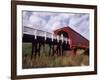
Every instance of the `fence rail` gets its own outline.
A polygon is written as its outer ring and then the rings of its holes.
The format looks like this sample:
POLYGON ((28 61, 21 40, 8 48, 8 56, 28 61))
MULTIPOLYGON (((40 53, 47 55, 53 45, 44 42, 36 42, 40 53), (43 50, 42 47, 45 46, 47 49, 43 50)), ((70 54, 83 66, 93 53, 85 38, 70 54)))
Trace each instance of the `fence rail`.
POLYGON ((32 28, 25 26, 24 25, 23 34, 35 35, 33 36, 37 37, 35 36, 41 36, 42 37, 54 39, 61 40, 65 40, 66 42, 67 38, 68 37, 64 37, 62 34, 62 36, 60 35, 55 35, 52 31, 51 33, 49 32, 44 31, 32 28))

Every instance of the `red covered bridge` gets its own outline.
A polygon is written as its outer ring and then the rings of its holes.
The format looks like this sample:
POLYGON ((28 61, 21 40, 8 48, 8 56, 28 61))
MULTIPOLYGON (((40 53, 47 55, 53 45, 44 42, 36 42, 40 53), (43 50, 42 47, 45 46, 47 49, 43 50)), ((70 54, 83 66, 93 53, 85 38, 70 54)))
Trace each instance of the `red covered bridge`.
POLYGON ((77 48, 86 48, 84 49, 89 48, 89 40, 88 40, 78 33, 69 27, 63 27, 65 28, 61 28, 54 31, 54 33, 57 35, 61 35, 62 33, 65 38, 66 36, 68 41, 69 40, 71 50, 73 48, 79 47, 77 48))
POLYGON ((50 56, 51 55, 57 54, 58 55, 63 55, 64 51, 75 51, 70 53, 74 53, 76 54, 77 49, 81 49, 88 50, 89 48, 89 40, 88 40, 78 33, 69 27, 66 27, 55 30, 54 33, 49 33, 44 31, 33 29, 35 28, 30 28, 25 26, 23 32, 23 42, 31 42, 32 44, 32 55, 33 55, 37 56, 36 55, 40 56, 42 47, 45 53, 45 44, 48 44, 49 48, 48 52, 50 56))

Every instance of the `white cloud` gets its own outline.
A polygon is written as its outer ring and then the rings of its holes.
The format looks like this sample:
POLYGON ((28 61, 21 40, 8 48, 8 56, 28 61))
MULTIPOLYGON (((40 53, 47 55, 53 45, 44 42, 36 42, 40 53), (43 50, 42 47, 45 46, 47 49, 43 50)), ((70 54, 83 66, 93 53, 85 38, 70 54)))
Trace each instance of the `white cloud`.
POLYGON ((86 38, 89 39, 89 15, 87 14, 82 14, 68 13, 60 13, 54 12, 56 13, 52 12, 23 12, 23 24, 24 26, 28 26, 34 28, 46 31, 51 32, 56 29, 61 28, 67 26, 69 26, 76 31, 82 35, 86 38))

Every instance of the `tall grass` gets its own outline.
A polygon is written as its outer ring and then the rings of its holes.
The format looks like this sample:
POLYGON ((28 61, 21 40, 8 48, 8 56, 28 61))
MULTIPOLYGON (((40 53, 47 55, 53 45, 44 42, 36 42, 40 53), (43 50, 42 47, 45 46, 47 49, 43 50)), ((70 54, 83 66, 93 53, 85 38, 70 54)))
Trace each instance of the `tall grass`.
MULTIPOLYGON (((50 56, 48 55, 48 51, 49 49, 47 45, 46 44, 45 51, 44 53, 42 49, 41 52, 41 56, 36 58, 33 57, 31 60, 31 52, 32 44, 30 43, 23 43, 22 50, 23 48, 22 52, 23 50, 22 55, 23 55, 22 62, 23 63, 22 67, 25 68, 37 68, 52 67, 57 67, 72 66, 88 66, 89 64, 89 56, 88 56, 84 54, 76 55, 77 56, 73 55, 67 55, 60 56, 54 55, 56 56, 50 56)), ((67 52, 65 53, 67 54, 67 52)))

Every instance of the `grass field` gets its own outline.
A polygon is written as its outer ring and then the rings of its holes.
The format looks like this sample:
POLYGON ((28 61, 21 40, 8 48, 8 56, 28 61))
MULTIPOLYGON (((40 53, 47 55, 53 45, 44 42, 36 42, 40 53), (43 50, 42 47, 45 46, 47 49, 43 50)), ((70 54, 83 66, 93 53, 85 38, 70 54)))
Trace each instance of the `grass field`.
POLYGON ((52 67, 57 67, 72 66, 88 66, 89 64, 89 56, 85 55, 86 54, 74 55, 67 55, 67 52, 65 52, 65 55, 61 56, 56 56, 58 55, 53 56, 49 56, 48 54, 48 50, 49 48, 47 44, 46 47, 45 51, 44 53, 42 49, 41 52, 41 56, 36 58, 37 59, 33 58, 31 60, 31 53, 32 49, 31 51, 32 45, 31 43, 23 43, 22 48, 22 67, 25 68, 37 68, 52 67))

